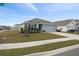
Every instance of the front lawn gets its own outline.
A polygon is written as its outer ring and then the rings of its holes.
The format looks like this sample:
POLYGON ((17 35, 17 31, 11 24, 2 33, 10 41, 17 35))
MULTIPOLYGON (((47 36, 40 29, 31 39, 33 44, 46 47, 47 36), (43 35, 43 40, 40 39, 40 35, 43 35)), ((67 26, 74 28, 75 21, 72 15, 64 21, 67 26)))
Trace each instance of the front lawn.
POLYGON ((43 45, 31 47, 27 48, 23 48, 11 49, 4 50, 0 50, 0 55, 3 56, 16 56, 25 55, 33 53, 41 52, 53 50, 60 48, 61 48, 73 45, 78 44, 79 44, 79 40, 68 40, 70 41, 59 42, 55 43, 51 43, 43 45))
POLYGON ((50 39, 63 38, 64 36, 54 34, 46 33, 38 33, 26 34, 22 34, 18 32, 14 31, 3 31, 5 32, 0 32, 0 43, 12 43, 25 42, 35 41, 44 40, 50 39))

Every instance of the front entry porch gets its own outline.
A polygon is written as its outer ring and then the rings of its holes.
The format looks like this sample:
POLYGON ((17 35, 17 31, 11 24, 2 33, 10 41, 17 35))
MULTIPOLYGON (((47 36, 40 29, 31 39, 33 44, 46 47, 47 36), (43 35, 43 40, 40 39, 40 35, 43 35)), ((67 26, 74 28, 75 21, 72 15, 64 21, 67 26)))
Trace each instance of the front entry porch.
POLYGON ((30 33, 37 32, 41 32, 42 30, 42 24, 29 24, 28 29, 29 34, 30 33))

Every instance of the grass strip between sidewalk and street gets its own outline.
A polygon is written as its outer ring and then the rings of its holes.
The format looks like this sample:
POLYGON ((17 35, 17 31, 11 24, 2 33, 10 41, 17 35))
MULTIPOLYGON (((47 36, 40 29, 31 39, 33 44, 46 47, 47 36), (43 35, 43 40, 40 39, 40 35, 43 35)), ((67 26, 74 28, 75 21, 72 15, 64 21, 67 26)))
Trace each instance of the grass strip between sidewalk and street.
POLYGON ((79 40, 77 40, 73 39, 75 40, 63 41, 64 42, 51 43, 43 45, 30 47, 26 48, 20 48, 14 49, 0 50, 0 56, 16 56, 25 55, 33 53, 41 52, 53 50, 60 48, 61 48, 74 45, 77 44, 79 44, 79 40))

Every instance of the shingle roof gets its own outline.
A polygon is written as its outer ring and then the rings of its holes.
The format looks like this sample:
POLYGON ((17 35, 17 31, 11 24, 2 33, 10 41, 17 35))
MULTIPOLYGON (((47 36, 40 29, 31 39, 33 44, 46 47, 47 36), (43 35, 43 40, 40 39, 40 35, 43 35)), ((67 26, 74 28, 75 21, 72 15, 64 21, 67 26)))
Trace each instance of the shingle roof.
POLYGON ((12 27, 10 26, 6 26, 0 25, 0 28, 7 29, 12 27))
POLYGON ((79 24, 79 19, 76 19, 75 22, 79 24))
POLYGON ((44 20, 39 18, 35 18, 29 21, 23 22, 25 23, 29 23, 40 24, 46 24, 55 25, 55 24, 49 21, 44 20))
POLYGON ((37 23, 42 23, 40 24, 47 23, 52 23, 50 22, 39 18, 35 18, 29 21, 26 22, 31 22, 34 23, 32 22, 37 23))
POLYGON ((70 19, 66 20, 58 21, 54 22, 54 23, 59 26, 64 26, 70 23, 72 20, 78 24, 79 24, 79 20, 77 19, 70 19))

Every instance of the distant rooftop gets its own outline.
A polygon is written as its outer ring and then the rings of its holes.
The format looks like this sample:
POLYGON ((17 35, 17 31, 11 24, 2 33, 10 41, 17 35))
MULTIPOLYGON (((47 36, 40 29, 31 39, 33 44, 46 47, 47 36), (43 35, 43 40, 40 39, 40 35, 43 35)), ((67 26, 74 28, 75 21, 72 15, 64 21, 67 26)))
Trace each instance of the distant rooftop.
POLYGON ((58 21, 54 22, 54 23, 59 26, 63 26, 69 24, 72 20, 78 24, 79 24, 79 19, 69 19, 67 20, 58 21))

